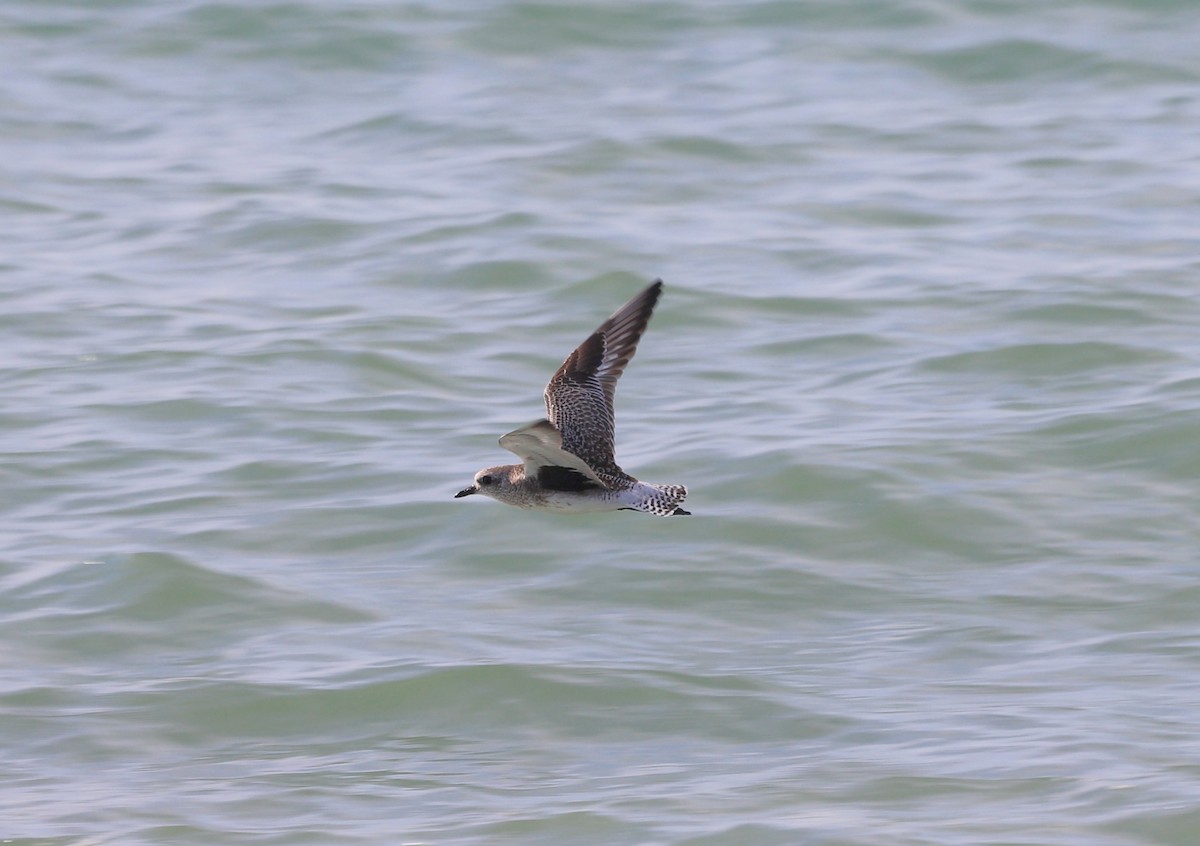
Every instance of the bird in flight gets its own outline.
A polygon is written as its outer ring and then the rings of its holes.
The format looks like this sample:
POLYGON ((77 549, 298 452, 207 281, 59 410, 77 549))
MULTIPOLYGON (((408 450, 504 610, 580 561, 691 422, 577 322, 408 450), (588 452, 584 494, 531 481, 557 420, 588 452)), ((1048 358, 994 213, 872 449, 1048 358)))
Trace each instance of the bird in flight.
POLYGON ((634 510, 661 516, 690 515, 680 505, 688 494, 684 485, 644 483, 623 471, 614 460, 615 429, 613 399, 617 381, 630 361, 664 287, 658 279, 614 313, 565 359, 544 390, 547 417, 502 436, 498 444, 520 457, 523 463, 485 468, 476 473, 472 485, 455 494, 456 499, 479 493, 513 506, 537 510, 573 513, 620 510, 634 510))

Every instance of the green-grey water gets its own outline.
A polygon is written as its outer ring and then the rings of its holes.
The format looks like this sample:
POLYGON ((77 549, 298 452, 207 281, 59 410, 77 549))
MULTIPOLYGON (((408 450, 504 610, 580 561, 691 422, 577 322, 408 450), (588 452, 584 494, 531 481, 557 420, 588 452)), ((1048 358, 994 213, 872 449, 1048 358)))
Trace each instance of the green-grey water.
POLYGON ((897 0, 608 3, 132 0, 6 0, 0 7, 0 778, 0 841, 27 846, 114 844, 618 844, 636 846, 1192 846, 1200 829, 1200 530, 1200 157, 1200 6, 1180 0, 897 0), (562 518, 452 497, 479 468, 507 460, 495 438, 541 415, 541 388, 569 349, 654 276, 668 288, 618 394, 618 460, 642 479, 688 484, 692 517, 661 520, 630 512, 562 518))

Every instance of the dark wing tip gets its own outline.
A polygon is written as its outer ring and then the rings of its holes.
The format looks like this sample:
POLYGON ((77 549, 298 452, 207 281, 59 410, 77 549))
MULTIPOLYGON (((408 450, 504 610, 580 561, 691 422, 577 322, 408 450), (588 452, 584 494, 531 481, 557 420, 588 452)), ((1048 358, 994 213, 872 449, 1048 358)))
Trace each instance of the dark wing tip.
POLYGON ((615 355, 626 360, 619 365, 620 369, 632 357, 641 336, 645 330, 655 307, 662 293, 663 283, 661 279, 657 279, 649 286, 632 298, 612 315, 595 332, 604 336, 606 355, 615 355))
POLYGON ((643 300, 645 303, 645 309, 647 312, 652 311, 661 296, 664 286, 664 281, 660 278, 656 278, 635 300, 643 300))
POLYGON ((596 331, 586 339, 576 350, 571 353, 560 368, 555 378, 563 378, 579 384, 585 383, 589 379, 598 371, 603 362, 605 351, 605 344, 603 335, 596 331))
POLYGON ((607 369, 612 371, 606 380, 613 385, 635 352, 637 344, 646 328, 663 288, 663 280, 658 279, 633 297, 612 315, 569 355, 549 384, 564 380, 582 384, 597 374, 607 369))
POLYGON ((618 380, 635 353, 665 283, 657 279, 630 299, 607 319, 571 353, 551 378, 544 393, 548 415, 561 430, 565 449, 581 458, 592 467, 613 465, 613 398, 618 380))

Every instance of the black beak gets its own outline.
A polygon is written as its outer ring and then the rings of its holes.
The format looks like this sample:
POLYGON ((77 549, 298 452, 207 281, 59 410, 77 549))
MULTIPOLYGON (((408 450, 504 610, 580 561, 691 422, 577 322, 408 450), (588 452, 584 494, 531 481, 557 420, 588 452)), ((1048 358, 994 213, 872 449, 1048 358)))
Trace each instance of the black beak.
POLYGON ((454 498, 459 498, 478 493, 478 488, 474 486, 465 489, 455 494, 454 498))

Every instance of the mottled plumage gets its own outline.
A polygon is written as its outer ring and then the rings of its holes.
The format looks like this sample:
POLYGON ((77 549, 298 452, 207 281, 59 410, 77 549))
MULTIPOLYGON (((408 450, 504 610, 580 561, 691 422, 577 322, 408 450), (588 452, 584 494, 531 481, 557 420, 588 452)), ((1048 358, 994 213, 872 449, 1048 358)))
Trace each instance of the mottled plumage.
POLYGON ((633 509, 663 516, 689 514, 678 506, 688 494, 682 485, 652 485, 638 481, 617 466, 614 455, 615 431, 613 399, 617 382, 632 358, 664 286, 658 279, 611 316, 568 356, 546 386, 544 397, 548 417, 500 437, 500 445, 521 457, 524 464, 487 468, 476 473, 474 485, 458 493, 458 497, 481 493, 515 506, 548 510, 583 511, 633 509))

